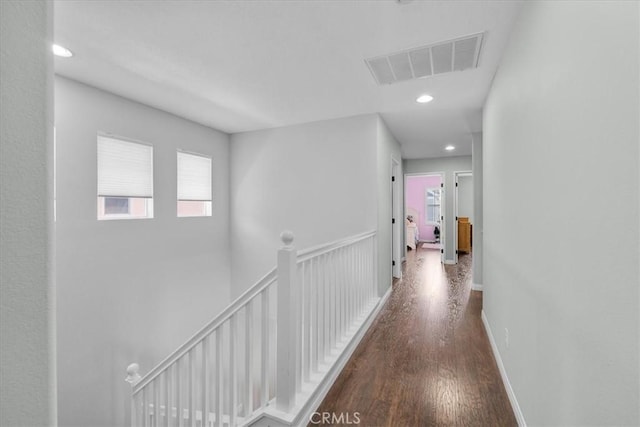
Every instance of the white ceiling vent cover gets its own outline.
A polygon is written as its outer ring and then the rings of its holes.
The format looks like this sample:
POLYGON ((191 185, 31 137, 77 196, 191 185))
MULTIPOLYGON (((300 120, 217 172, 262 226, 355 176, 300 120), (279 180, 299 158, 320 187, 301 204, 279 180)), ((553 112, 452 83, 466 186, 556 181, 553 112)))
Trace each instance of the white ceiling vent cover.
POLYGON ((365 60, 378 85, 388 84, 431 76, 435 74, 440 74, 464 70, 477 67, 484 32, 473 35, 406 50, 372 58, 365 60))

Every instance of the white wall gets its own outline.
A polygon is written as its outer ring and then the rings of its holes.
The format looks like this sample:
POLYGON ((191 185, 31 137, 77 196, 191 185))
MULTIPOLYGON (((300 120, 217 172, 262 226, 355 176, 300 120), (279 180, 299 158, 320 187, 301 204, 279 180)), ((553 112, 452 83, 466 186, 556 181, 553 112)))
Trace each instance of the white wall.
POLYGON ((398 233, 399 239, 397 251, 398 257, 396 263, 400 267, 402 253, 400 249, 404 247, 404 221, 402 213, 403 206, 402 199, 404 192, 404 185, 400 145, 390 132, 382 119, 378 116, 377 125, 377 201, 378 217, 377 221, 378 233, 378 273, 379 281, 378 285, 380 297, 384 294, 392 283, 392 196, 391 191, 392 159, 398 162, 398 170, 396 178, 396 185, 398 209, 394 233, 398 233))
POLYGON ((455 185, 454 172, 459 171, 472 171, 472 161, 471 156, 454 156, 452 157, 418 159, 412 159, 404 160, 404 173, 409 174, 413 174, 439 172, 444 172, 445 196, 445 228, 446 232, 445 241, 445 259, 450 262, 454 262, 456 245, 454 243, 454 239, 453 228, 455 224, 454 199, 454 191, 455 185))
POLYGON ((458 216, 461 217, 468 217, 471 224, 474 224, 473 195, 473 176, 458 176, 458 216))
POLYGON ((472 232, 473 240, 472 275, 474 287, 479 291, 483 281, 483 274, 482 270, 483 258, 483 173, 482 146, 482 133, 473 133, 472 157, 473 169, 473 181, 474 193, 473 197, 474 211, 474 224, 472 232))
POLYGON ((0 109, 2 116, 0 124, 0 254, 0 426, 56 426, 55 339, 55 299, 52 256, 53 252, 52 193, 49 179, 52 174, 53 97, 51 40, 53 16, 50 3, 42 1, 1 1, 0 7, 0 109))
POLYGON ((639 2, 557 2, 526 2, 494 81, 484 109, 484 309, 524 417, 529 425, 640 425, 639 356, 639 169, 639 2), (509 330, 509 347, 504 340, 505 327, 509 330))
POLYGON ((126 385, 123 381, 126 365, 138 361, 144 374, 187 339, 229 302, 229 254, 228 135, 163 112, 64 78, 56 78, 57 177, 57 209, 58 327, 60 425, 113 426, 122 424, 126 385), (96 216, 96 135, 99 130, 151 143, 154 147, 154 219, 97 221, 96 216), (176 148, 211 155, 213 159, 213 216, 200 218, 176 218, 176 148))
POLYGON ((292 230, 296 237, 293 245, 301 249, 377 228, 376 165, 377 115, 367 115, 231 135, 231 150, 232 280, 232 296, 238 296, 275 265, 277 249, 282 245, 279 236, 284 229, 292 230))

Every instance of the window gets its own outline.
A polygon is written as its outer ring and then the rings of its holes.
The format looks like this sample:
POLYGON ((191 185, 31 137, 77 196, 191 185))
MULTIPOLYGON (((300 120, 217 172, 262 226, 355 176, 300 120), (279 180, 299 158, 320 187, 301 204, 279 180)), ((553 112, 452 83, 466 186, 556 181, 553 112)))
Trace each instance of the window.
POLYGON ((98 207, 98 220, 144 218, 153 218, 153 149, 151 145, 130 141, 110 136, 98 135, 97 143, 98 207))
POLYGON ((211 178, 212 162, 211 158, 206 156, 179 151, 177 153, 177 217, 186 217, 211 216, 212 202, 211 178))
POLYGON ((130 214, 129 202, 129 198, 117 197, 104 197, 104 213, 107 215, 126 214, 130 214))
POLYGON ((440 211, 441 203, 441 188, 427 188, 425 196, 426 206, 426 210, 425 221, 427 225, 439 224, 441 215, 440 211))

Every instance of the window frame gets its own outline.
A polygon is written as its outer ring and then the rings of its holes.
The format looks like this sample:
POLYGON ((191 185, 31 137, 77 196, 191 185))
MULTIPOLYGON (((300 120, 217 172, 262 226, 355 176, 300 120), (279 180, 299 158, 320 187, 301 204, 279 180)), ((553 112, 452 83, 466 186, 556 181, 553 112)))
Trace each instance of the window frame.
POLYGON ((442 192, 440 187, 426 187, 425 190, 425 225, 440 225, 441 221, 440 220, 442 209, 441 211, 442 202, 441 198, 442 196, 442 192), (429 216, 430 208, 434 208, 437 207, 438 211, 437 210, 436 220, 432 220, 429 216), (434 203, 429 203, 430 197, 434 199, 434 203), (428 194, 431 192, 434 193, 432 197, 428 194))
POLYGON ((213 156, 211 155, 178 148, 176 151, 176 218, 201 218, 212 217, 213 205, 213 156), (180 155, 197 157, 199 158, 208 160, 208 171, 209 181, 207 184, 209 192, 209 199, 192 199, 180 198, 181 186, 180 182, 181 178, 180 155), (181 203, 201 203, 202 213, 196 214, 181 214, 181 209, 187 208, 185 206, 181 206, 181 203))
POLYGON ((97 132, 96 145, 97 150, 96 154, 97 200, 97 212, 96 216, 98 221, 110 220, 133 219, 154 219, 154 213, 153 204, 154 198, 154 145, 150 143, 105 132, 97 132), (149 148, 150 152, 150 161, 149 165, 150 173, 150 196, 137 196, 118 194, 109 195, 101 194, 100 187, 100 151, 99 146, 101 138, 110 139, 125 143, 141 145, 149 148), (119 198, 128 200, 128 213, 106 213, 106 201, 110 198, 119 198), (144 215, 137 215, 132 212, 132 205, 138 200, 144 200, 144 215))

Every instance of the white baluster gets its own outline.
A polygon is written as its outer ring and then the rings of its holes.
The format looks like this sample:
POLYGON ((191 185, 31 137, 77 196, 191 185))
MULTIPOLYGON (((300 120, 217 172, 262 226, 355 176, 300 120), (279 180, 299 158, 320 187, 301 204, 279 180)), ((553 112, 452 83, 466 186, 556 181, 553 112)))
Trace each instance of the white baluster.
MULTIPOLYGON (((139 425, 139 414, 140 410, 136 401, 138 400, 135 396, 131 395, 128 399, 127 397, 125 407, 125 424, 131 426, 135 426, 139 425)), ((139 374, 139 365, 136 363, 132 363, 127 367, 126 371, 127 375, 125 381, 130 384, 131 388, 137 384, 140 381, 141 377, 139 374)))
POLYGON ((236 426, 237 422, 236 413, 237 415, 237 336, 237 317, 235 314, 231 316, 230 323, 229 340, 230 344, 229 348, 230 362, 230 386, 229 390, 230 404, 230 426, 236 426))
POLYGON ((341 262, 342 262, 341 255, 341 250, 338 248, 335 252, 335 260, 336 282, 336 297, 335 301, 336 311, 336 341, 337 343, 341 341, 342 331, 342 313, 343 305, 344 301, 342 297, 343 285, 343 274, 341 262))
POLYGON ((359 293, 358 304, 358 315, 362 312, 364 297, 364 292, 362 274, 362 261, 361 254, 357 247, 354 247, 355 254, 356 260, 356 281, 358 288, 359 293))
POLYGON ((368 241, 364 241, 362 247, 365 269, 364 273, 365 275, 365 282, 368 290, 367 295, 367 304, 369 304, 372 298, 372 290, 373 288, 371 282, 372 277, 371 276, 371 258, 369 255, 370 252, 369 249, 368 241))
POLYGON ((175 385, 176 417, 176 423, 175 423, 177 427, 183 427, 184 425, 183 421, 182 382, 182 375, 181 370, 182 362, 181 364, 182 358, 180 358, 176 361, 174 369, 175 385))
POLYGON ((332 268, 330 254, 326 254, 325 257, 324 275, 325 279, 324 288, 324 353, 325 360, 329 356, 331 349, 331 296, 332 274, 332 268))
POLYGON ((345 257, 345 261, 347 269, 347 283, 349 287, 347 291, 348 295, 349 303, 349 322, 351 322, 353 318, 355 297, 355 284, 353 281, 353 261, 351 258, 352 248, 350 245, 346 250, 345 257))
POLYGON ((224 382, 223 373, 223 359, 222 361, 223 354, 222 350, 223 342, 223 325, 220 325, 216 331, 216 350, 215 373, 216 395, 215 404, 216 426, 221 427, 223 426, 223 415, 224 411, 223 400, 224 396, 223 391, 224 382))
POLYGON ((350 271, 349 260, 348 255, 349 247, 346 247, 343 253, 343 260, 345 279, 345 298, 346 302, 345 307, 345 332, 349 329, 352 322, 351 315, 352 315, 351 304, 351 298, 352 296, 351 291, 352 287, 352 283, 350 279, 350 271))
POLYGON ((364 309, 368 301, 369 288, 369 284, 367 282, 368 274, 367 263, 366 250, 362 242, 359 242, 357 249, 359 254, 360 261, 360 265, 361 271, 360 269, 361 280, 363 292, 363 309, 364 309))
POLYGON ((164 417, 163 422, 164 420, 163 427, 170 427, 170 422, 172 415, 172 405, 170 399, 170 387, 172 386, 171 381, 170 372, 171 374, 171 365, 165 371, 163 375, 164 379, 164 386, 163 393, 164 391, 163 399, 165 403, 164 408, 164 417))
POLYGON ((366 303, 367 297, 367 293, 368 288, 366 284, 366 279, 365 274, 366 270, 365 261, 363 254, 362 248, 358 244, 356 248, 357 251, 359 267, 359 280, 360 286, 362 290, 362 302, 361 311, 363 310, 366 303))
POLYGON ((318 276, 317 259, 314 258, 310 260, 310 298, 309 302, 310 310, 310 351, 311 362, 310 370, 316 373, 318 369, 317 362, 318 332, 318 276))
POLYGON ((295 297, 295 301, 292 308, 296 311, 296 320, 294 332, 296 353, 295 351, 295 388, 296 392, 301 392, 302 368, 302 345, 302 325, 304 289, 303 266, 298 267, 296 262, 296 282, 297 291, 295 297))
POLYGON ((362 276, 363 288, 365 291, 365 298, 364 303, 365 307, 369 301, 370 289, 370 285, 368 282, 369 274, 368 265, 368 261, 367 257, 366 250, 362 244, 359 249, 361 254, 362 272, 362 276))
POLYGON ((344 260, 345 258, 345 273, 347 288, 347 325, 350 325, 352 323, 353 309, 353 282, 351 274, 352 268, 350 257, 351 245, 345 249, 344 260))
POLYGON ((196 415, 195 405, 194 386, 195 374, 194 351, 195 350, 191 349, 188 354, 188 370, 187 379, 188 389, 187 394, 188 404, 189 420, 187 425, 191 427, 196 427, 195 415, 196 415))
POLYGON ((352 268, 350 256, 351 246, 346 248, 345 259, 345 263, 347 283, 347 298, 348 302, 347 309, 347 324, 351 325, 353 318, 353 305, 354 295, 353 291, 354 287, 352 276, 352 268))
POLYGON ((360 291, 358 279, 358 262, 357 253, 355 245, 351 248, 351 255, 350 253, 351 261, 353 266, 351 276, 352 274, 352 280, 354 291, 354 299, 353 303, 354 309, 354 317, 359 317, 359 311, 360 291))
POLYGON ((141 391, 141 396, 142 406, 141 411, 142 421, 141 426, 145 427, 149 426, 149 404, 148 399, 149 387, 147 384, 141 391))
POLYGON ((201 404, 202 416, 202 427, 208 427, 209 403, 209 336, 204 338, 202 345, 202 358, 201 363, 202 363, 200 376, 201 378, 201 396, 202 400, 201 404))
POLYGON ((317 299, 318 321, 318 325, 317 330, 318 334, 317 338, 318 346, 317 357, 319 362, 324 362, 324 351, 325 321, 325 303, 324 303, 326 283, 326 260, 325 255, 320 255, 318 259, 318 283, 317 287, 318 291, 317 299))
POLYGON ((269 376, 269 301, 268 295, 269 288, 266 289, 261 292, 262 312, 262 319, 261 326, 262 324, 261 343, 261 396, 260 405, 262 408, 266 407, 269 401, 269 384, 268 382, 269 376))
POLYGON ((369 297, 370 293, 369 291, 370 287, 369 283, 367 281, 368 276, 367 259, 365 250, 362 243, 359 248, 361 258, 362 272, 362 279, 363 287, 365 290, 365 299, 363 303, 364 307, 365 308, 369 301, 369 297))
POLYGON ((311 344, 312 334, 311 317, 312 319, 311 310, 312 306, 311 301, 312 277, 311 261, 310 260, 303 263, 304 281, 304 330, 303 334, 304 338, 303 364, 304 368, 304 381, 308 383, 310 379, 311 361, 311 344))
POLYGON ((377 235, 372 237, 371 243, 372 247, 372 268, 371 270, 373 278, 372 283, 373 281, 374 297, 382 296, 379 294, 378 281, 378 252, 377 235))
POLYGON ((331 349, 336 348, 337 338, 339 304, 338 300, 339 278, 338 273, 337 252, 334 250, 330 252, 331 258, 332 293, 331 294, 331 317, 332 321, 331 328, 331 349))
POLYGON ((334 251, 335 257, 335 274, 336 278, 335 295, 335 336, 336 346, 341 340, 342 304, 343 302, 341 298, 343 277, 342 278, 341 264, 340 253, 340 249, 334 251))
POLYGON ((371 300, 372 295, 371 294, 371 290, 372 288, 370 278, 371 278, 370 273, 370 256, 369 258, 366 242, 361 243, 361 249, 363 261, 363 280, 367 290, 367 295, 366 302, 367 306, 371 300))
POLYGON ((335 348, 336 340, 336 316, 337 312, 336 307, 336 301, 337 277, 336 264, 335 259, 336 257, 334 252, 330 252, 330 298, 329 306, 330 310, 329 312, 330 326, 329 335, 330 333, 329 349, 330 351, 335 348))
POLYGON ((252 300, 250 300, 245 307, 245 388, 244 411, 245 417, 249 417, 253 411, 253 379, 252 358, 253 353, 252 349, 253 341, 253 311, 252 300))
POLYGON ((297 299, 296 268, 296 260, 297 256, 295 248, 292 244, 294 239, 293 232, 286 231, 281 234, 281 238, 284 245, 278 252, 278 299, 277 344, 277 371, 276 394, 276 408, 284 412, 289 412, 293 406, 295 397, 296 379, 295 373, 296 355, 299 350, 296 346, 296 324, 298 323, 296 303, 297 299))
POLYGON ((160 427, 160 418, 161 414, 160 401, 160 387, 161 389, 160 377, 157 377, 153 382, 154 395, 153 400, 153 409, 154 407, 153 414, 154 414, 153 421, 153 427, 160 427))

